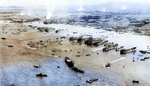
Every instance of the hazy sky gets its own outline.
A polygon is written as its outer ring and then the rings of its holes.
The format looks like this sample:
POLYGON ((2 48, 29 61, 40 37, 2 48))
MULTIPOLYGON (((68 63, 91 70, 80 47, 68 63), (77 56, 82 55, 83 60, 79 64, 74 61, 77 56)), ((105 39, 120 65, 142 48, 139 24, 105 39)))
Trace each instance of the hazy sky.
POLYGON ((150 0, 0 0, 0 6, 31 6, 46 5, 65 5, 72 4, 70 5, 74 4, 78 5, 91 4, 95 4, 109 2, 113 1, 126 2, 135 2, 146 3, 150 3, 150 0))

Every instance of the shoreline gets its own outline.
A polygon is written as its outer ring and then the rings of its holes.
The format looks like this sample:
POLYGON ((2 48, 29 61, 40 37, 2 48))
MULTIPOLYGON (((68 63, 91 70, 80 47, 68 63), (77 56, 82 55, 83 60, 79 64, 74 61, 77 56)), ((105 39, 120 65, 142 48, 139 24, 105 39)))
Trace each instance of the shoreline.
MULTIPOLYGON (((137 60, 136 59, 136 63, 132 62, 133 59, 132 54, 126 55, 121 56, 119 52, 117 52, 114 50, 107 52, 102 52, 102 49, 103 45, 97 48, 89 47, 84 44, 80 45, 79 44, 75 45, 73 45, 66 39, 60 39, 60 37, 59 33, 55 33, 55 31, 48 33, 40 32, 36 29, 34 29, 28 26, 17 23, 10 23, 6 25, 5 32, 0 35, 0 37, 4 37, 7 39, 5 40, 0 39, 0 51, 2 59, 0 64, 2 68, 0 69, 3 69, 9 66, 21 65, 27 65, 27 66, 35 64, 43 64, 47 61, 49 61, 53 58, 63 58, 67 56, 76 63, 74 64, 81 69, 86 70, 84 71, 90 70, 98 72, 100 74, 106 74, 108 79, 109 78, 115 79, 115 75, 119 75, 116 77, 121 77, 120 83, 121 81, 122 85, 128 85, 132 86, 132 79, 137 79, 148 84, 150 83, 146 81, 145 82, 146 78, 142 77, 143 73, 139 75, 139 73, 141 69, 140 68, 144 69, 144 72, 147 73, 146 71, 146 66, 144 65, 148 65, 149 61, 142 63, 141 61, 137 60), (102 65, 105 65, 110 62, 112 63, 110 70, 102 65), (31 42, 39 48, 32 48, 27 45, 28 43, 32 43, 31 42), (12 35, 12 32, 18 32, 18 28, 19 29, 21 28, 24 30, 19 31, 20 33, 12 35), (41 39, 43 44, 44 45, 36 45, 38 42, 39 44, 41 39), (99 48, 101 48, 100 49, 94 52, 92 51, 97 49, 99 48), (13 47, 8 47, 8 45, 13 45, 13 47), (123 57, 127 57, 125 59, 121 60, 123 57), (115 74, 111 77, 108 77, 112 74, 115 74), (61 45, 58 43, 62 40, 61 45), (86 54, 90 54, 90 56, 86 56, 86 54), (80 54, 80 57, 75 56, 80 54), (59 39, 58 40, 55 38, 59 37, 59 39), (59 35, 59 36, 56 37, 55 35, 59 35), (122 67, 125 66, 125 68, 122 67), (59 57, 54 57, 57 56, 59 57)), ((143 85, 142 82, 141 85, 143 85)))

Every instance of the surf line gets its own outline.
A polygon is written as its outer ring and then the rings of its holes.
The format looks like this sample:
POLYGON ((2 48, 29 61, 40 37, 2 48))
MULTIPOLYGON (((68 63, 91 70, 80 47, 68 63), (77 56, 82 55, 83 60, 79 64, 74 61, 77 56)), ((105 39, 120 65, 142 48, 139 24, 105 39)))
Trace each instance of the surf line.
POLYGON ((102 48, 98 48, 91 50, 94 52, 98 51, 103 49, 105 47, 100 47, 102 48))
POLYGON ((127 57, 123 57, 116 59, 109 63, 112 63, 110 64, 117 62, 126 58, 127 57))

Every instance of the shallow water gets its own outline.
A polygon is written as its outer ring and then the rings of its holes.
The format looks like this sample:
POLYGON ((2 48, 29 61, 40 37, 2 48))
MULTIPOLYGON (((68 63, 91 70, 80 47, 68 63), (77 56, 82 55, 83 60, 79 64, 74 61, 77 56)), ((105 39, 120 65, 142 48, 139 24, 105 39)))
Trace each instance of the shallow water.
POLYGON ((85 70, 85 74, 80 74, 73 71, 65 65, 64 59, 60 58, 54 58, 50 61, 44 62, 41 66, 40 68, 34 68, 33 66, 25 65, 23 66, 15 65, 3 68, 2 71, 2 85, 0 86, 7 86, 13 84, 16 86, 72 86, 76 85, 87 86, 116 86, 121 84, 121 77, 119 76, 112 75, 112 77, 111 77, 108 75, 103 75, 98 73, 91 70, 85 70), (44 77, 42 78, 36 77, 36 73, 37 74, 41 72, 43 72, 43 73, 48 75, 48 77, 44 77), (99 80, 95 82, 91 83, 93 84, 86 83, 86 80, 92 79, 93 78, 98 78, 99 80), (81 80, 77 77, 82 77, 81 80), (57 68, 57 66, 60 66, 60 68, 57 68), (116 79, 115 81, 113 80, 116 79))

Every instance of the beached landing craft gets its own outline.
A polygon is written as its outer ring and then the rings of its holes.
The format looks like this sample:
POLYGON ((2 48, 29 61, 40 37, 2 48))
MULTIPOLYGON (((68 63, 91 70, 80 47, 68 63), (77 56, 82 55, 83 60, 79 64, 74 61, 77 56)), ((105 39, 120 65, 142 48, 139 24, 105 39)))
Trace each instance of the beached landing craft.
POLYGON ((124 49, 120 50, 120 54, 125 54, 129 53, 136 52, 136 47, 134 47, 130 49, 124 49))
POLYGON ((74 62, 72 60, 71 61, 69 57, 65 57, 65 62, 67 65, 69 67, 76 72, 83 73, 84 73, 84 71, 79 69, 78 68, 74 66, 74 62))
POLYGON ((84 75, 84 71, 79 69, 76 67, 72 67, 72 71, 73 70, 76 72, 83 73, 84 75))
POLYGON ((108 44, 104 44, 105 47, 101 50, 104 52, 105 52, 115 49, 117 49, 118 44, 110 43, 108 44))
POLYGON ((66 63, 68 67, 74 67, 74 62, 72 60, 71 61, 69 57, 65 57, 65 63, 66 63))
POLYGON ((139 52, 141 52, 143 54, 148 54, 146 53, 150 54, 150 51, 139 50, 139 52))

